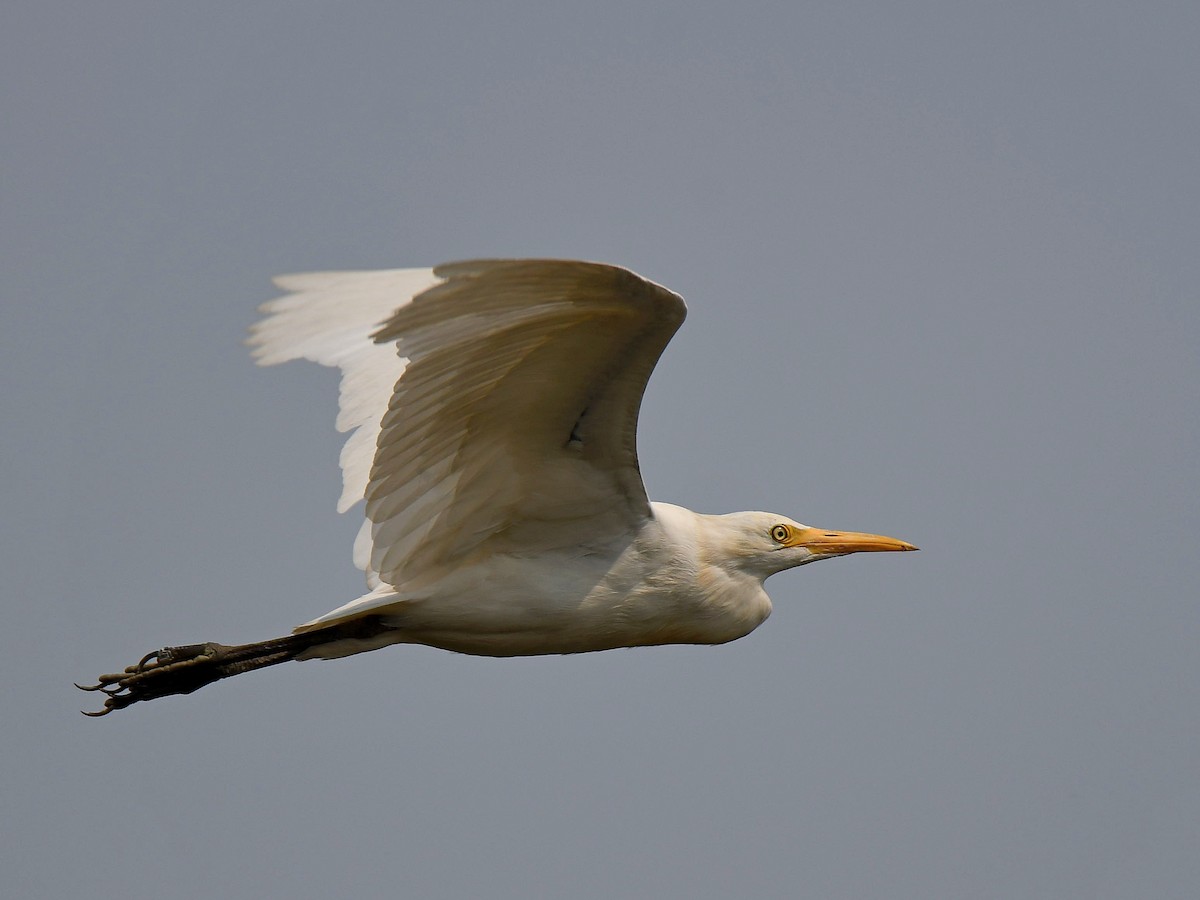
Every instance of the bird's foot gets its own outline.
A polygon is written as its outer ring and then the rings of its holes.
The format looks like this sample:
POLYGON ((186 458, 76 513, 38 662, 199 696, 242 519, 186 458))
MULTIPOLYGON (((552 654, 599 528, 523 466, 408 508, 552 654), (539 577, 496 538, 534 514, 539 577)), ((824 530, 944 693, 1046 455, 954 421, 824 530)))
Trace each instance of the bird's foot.
POLYGON ((103 710, 83 713, 88 716, 99 717, 137 702, 177 694, 187 694, 230 674, 223 663, 230 648, 220 644, 209 642, 200 644, 163 648, 148 654, 136 664, 125 668, 123 673, 102 675, 95 685, 75 685, 82 690, 103 692, 106 696, 103 710))

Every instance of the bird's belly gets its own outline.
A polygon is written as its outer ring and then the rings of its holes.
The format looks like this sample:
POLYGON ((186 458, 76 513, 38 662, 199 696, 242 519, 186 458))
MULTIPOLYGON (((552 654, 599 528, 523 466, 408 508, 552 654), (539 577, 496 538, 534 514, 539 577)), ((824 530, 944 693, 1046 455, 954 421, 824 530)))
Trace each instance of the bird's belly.
POLYGON ((612 570, 589 572, 583 568, 549 578, 530 578, 528 573, 489 573, 489 577, 474 584, 462 584, 457 591, 409 601, 388 609, 386 619, 404 634, 403 640, 474 655, 505 656, 576 653, 626 647, 671 644, 720 644, 742 637, 758 626, 770 612, 770 602, 760 588, 715 590, 694 584, 663 584, 650 577, 631 581, 612 570))

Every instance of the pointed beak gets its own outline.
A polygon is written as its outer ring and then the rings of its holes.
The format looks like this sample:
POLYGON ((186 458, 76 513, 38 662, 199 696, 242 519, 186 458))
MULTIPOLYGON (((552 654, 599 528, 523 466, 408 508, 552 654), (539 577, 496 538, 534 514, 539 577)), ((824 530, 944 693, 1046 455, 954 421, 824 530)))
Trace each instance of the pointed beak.
POLYGON ((910 543, 882 535, 844 531, 835 531, 816 528, 805 528, 796 534, 789 544, 793 546, 804 546, 814 554, 827 555, 841 555, 858 552, 911 551, 920 549, 910 543))

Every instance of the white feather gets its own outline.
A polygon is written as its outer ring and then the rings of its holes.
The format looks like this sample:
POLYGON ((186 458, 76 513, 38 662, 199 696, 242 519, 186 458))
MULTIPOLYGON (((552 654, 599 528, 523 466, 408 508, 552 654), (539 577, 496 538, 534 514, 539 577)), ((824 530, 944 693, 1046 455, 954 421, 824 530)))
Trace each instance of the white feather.
POLYGON ((339 457, 344 477, 339 512, 366 498, 366 522, 354 544, 354 562, 365 571, 372 594, 360 599, 374 605, 383 592, 404 590, 488 547, 501 550, 519 540, 521 552, 562 545, 576 535, 599 544, 640 524, 650 513, 638 472, 634 437, 642 390, 659 354, 682 320, 685 308, 680 297, 623 269, 600 264, 558 261, 479 261, 431 269, 293 274, 275 280, 288 294, 261 307, 266 317, 252 328, 250 340, 256 360, 266 366, 300 357, 342 369, 337 428, 351 433, 339 457), (586 441, 571 440, 577 427, 586 431, 586 441))

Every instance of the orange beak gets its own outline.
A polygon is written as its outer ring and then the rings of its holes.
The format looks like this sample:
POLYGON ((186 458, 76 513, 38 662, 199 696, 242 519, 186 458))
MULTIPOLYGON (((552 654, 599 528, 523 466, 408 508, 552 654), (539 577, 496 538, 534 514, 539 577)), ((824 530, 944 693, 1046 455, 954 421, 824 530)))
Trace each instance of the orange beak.
POLYGON ((828 555, 841 555, 859 552, 912 551, 920 549, 910 543, 882 535, 844 531, 835 531, 816 528, 806 528, 796 532, 788 542, 788 546, 803 546, 815 554, 828 555))

